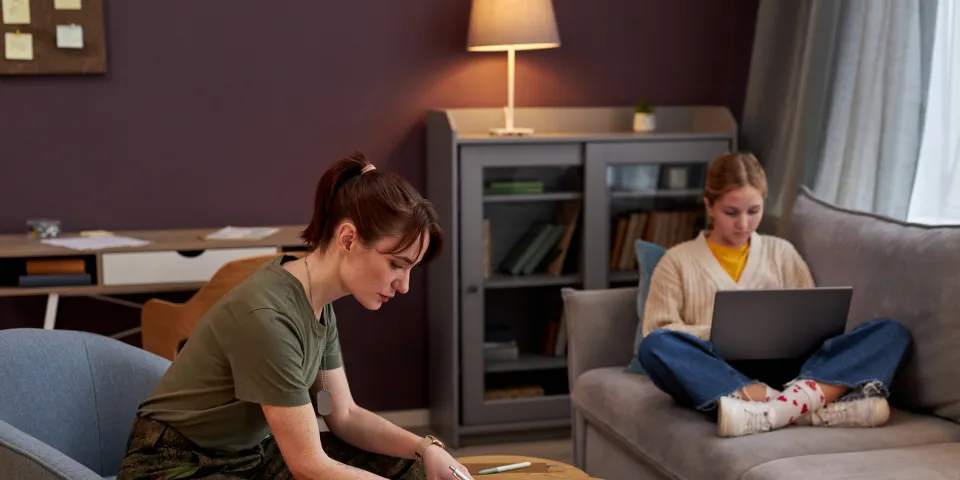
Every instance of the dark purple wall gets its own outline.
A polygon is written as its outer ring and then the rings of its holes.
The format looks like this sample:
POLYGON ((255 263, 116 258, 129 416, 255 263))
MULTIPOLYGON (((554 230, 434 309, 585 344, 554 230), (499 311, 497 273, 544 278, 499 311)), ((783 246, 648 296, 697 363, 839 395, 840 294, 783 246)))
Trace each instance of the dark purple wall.
MULTIPOLYGON (((372 2, 173 1, 107 2, 108 75, 95 77, 0 78, 0 233, 22 233, 26 218, 37 216, 60 218, 66 230, 207 227, 307 222, 315 181, 333 160, 356 149, 367 152, 379 168, 399 172, 419 188, 424 187, 425 110, 433 108, 504 105, 506 98, 506 54, 465 52, 468 0, 415 0, 372 2)), ((562 45, 559 49, 518 53, 516 105, 567 106, 628 105, 642 99, 658 104, 723 104, 739 113, 744 94, 758 0, 555 0, 562 45)), ((371 409, 419 408, 426 406, 425 293, 422 274, 417 274, 410 294, 374 314, 348 299, 337 303, 346 358, 355 397, 371 409)), ((61 301, 61 326, 110 333, 137 325, 137 310, 69 297, 61 301)), ((44 303, 42 298, 0 299, 0 328, 41 325, 44 303)))

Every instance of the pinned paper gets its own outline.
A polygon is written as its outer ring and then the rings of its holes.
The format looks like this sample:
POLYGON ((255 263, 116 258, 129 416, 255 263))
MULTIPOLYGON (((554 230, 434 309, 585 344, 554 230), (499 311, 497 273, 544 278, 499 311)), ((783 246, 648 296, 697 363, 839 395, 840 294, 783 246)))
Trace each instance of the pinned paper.
POLYGON ((29 24, 31 21, 29 0, 2 0, 3 20, 4 24, 29 24))
POLYGON ((56 10, 81 10, 81 0, 54 0, 54 5, 56 10))
POLYGON ((22 33, 5 33, 5 58, 9 60, 33 60, 33 47, 32 34, 22 33))
POLYGON ((83 48, 83 31, 81 26, 77 25, 57 25, 57 44, 58 48, 73 48, 78 49, 83 48))

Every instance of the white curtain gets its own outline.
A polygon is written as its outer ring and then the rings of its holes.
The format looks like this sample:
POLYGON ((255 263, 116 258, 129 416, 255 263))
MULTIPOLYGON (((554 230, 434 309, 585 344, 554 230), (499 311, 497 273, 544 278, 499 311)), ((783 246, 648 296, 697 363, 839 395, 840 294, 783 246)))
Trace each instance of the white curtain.
POLYGON ((903 219, 907 217, 920 147, 938 3, 954 3, 958 0, 761 0, 759 9, 742 123, 741 146, 756 153, 767 172, 771 198, 765 210, 764 232, 786 235, 790 212, 800 184, 809 186, 822 198, 840 205, 903 219))
POLYGON ((920 3, 916 0, 888 0, 884 1, 847 1, 842 3, 844 9, 837 45, 833 87, 824 140, 820 152, 820 164, 813 187, 819 197, 844 207, 877 213, 902 219, 907 217, 911 196, 922 132, 924 77, 921 66, 921 20, 920 3))
POLYGON ((907 219, 912 222, 932 224, 960 224, 960 5, 955 1, 940 1, 938 7, 932 59, 929 96, 918 165, 907 219))

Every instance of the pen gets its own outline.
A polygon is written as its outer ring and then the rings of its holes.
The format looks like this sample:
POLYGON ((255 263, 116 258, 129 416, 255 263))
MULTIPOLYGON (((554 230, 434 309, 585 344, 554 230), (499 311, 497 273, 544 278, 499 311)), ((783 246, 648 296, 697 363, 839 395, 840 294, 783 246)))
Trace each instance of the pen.
POLYGON ((482 470, 478 473, 481 475, 504 472, 528 467, 532 464, 528 461, 519 463, 501 466, 493 468, 482 470))
POLYGON ((452 472, 455 478, 459 480, 467 480, 467 479, 455 466, 451 465, 450 464, 449 468, 452 472))

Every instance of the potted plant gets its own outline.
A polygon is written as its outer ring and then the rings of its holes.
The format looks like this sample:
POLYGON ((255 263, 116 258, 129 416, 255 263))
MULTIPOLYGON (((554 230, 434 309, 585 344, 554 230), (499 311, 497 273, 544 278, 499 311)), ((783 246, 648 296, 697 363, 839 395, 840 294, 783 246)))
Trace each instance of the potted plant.
POLYGON ((635 106, 633 125, 633 130, 636 132, 646 132, 654 130, 656 128, 655 115, 655 110, 653 106, 642 101, 635 106))

